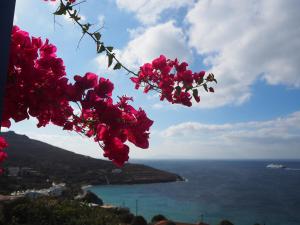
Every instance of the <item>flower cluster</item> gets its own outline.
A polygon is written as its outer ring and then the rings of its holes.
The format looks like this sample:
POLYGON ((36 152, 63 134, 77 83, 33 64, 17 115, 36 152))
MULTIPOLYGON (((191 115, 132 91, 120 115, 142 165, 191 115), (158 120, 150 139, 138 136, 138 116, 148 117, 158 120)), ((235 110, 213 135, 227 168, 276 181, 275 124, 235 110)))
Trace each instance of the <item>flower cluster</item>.
POLYGON ((148 118, 146 114, 141 108, 137 110, 128 103, 133 99, 125 96, 120 97, 118 102, 115 105, 111 97, 114 86, 108 79, 102 78, 98 79, 96 75, 92 73, 87 73, 84 77, 76 76, 74 77, 75 83, 70 85, 66 90, 70 101, 76 102, 80 104, 81 112, 80 116, 73 116, 72 121, 68 121, 64 126, 64 130, 75 130, 84 134, 89 137, 94 137, 95 142, 100 142, 104 143, 99 145, 104 149, 104 156, 113 161, 116 165, 121 166, 128 158, 129 147, 124 142, 129 141, 141 148, 148 148, 149 130, 153 122, 153 121, 148 118))
POLYGON ((56 57, 56 47, 50 44, 48 40, 43 43, 40 38, 30 38, 28 33, 19 29, 18 27, 14 26, 12 31, 11 40, 10 57, 7 81, 6 90, 6 95, 4 101, 4 108, 2 126, 6 127, 10 127, 10 118, 17 122, 27 119, 31 116, 38 118, 38 127, 44 126, 51 122, 57 125, 62 126, 69 117, 73 114, 73 110, 68 101, 65 91, 68 86, 68 81, 62 59, 56 57))
POLYGON ((152 63, 147 63, 140 67, 140 72, 139 70, 138 76, 131 77, 131 79, 135 84, 135 88, 144 87, 144 92, 146 93, 150 90, 154 90, 160 92, 160 101, 165 99, 173 104, 181 104, 187 106, 192 106, 192 95, 196 102, 200 102, 200 96, 199 98, 197 87, 203 86, 205 90, 210 92, 214 92, 214 89, 211 87, 206 87, 208 82, 216 81, 214 78, 213 74, 209 74, 205 79, 205 71, 198 72, 194 73, 190 70, 187 69, 188 64, 185 62, 179 63, 177 59, 173 60, 168 59, 162 55, 160 57, 153 60, 152 63))
MULTIPOLYGON (((7 158, 7 155, 4 151, 3 153, 3 149, 7 147, 8 145, 3 137, 0 136, 0 163, 7 158)), ((3 171, 2 168, 0 168, 0 175, 3 171)))
POLYGON ((65 67, 62 60, 56 56, 56 47, 47 40, 44 42, 39 38, 30 37, 28 33, 14 26, 12 31, 11 40, 11 49, 9 67, 4 104, 4 109, 2 126, 6 127, 10 127, 10 120, 13 119, 16 123, 30 117, 35 117, 38 121, 37 127, 45 126, 50 123, 63 127, 63 129, 78 132, 94 139, 104 151, 104 156, 113 161, 116 165, 121 166, 128 160, 129 147, 124 142, 129 141, 141 148, 148 148, 149 130, 153 123, 142 109, 136 109, 128 103, 133 100, 127 96, 120 97, 118 102, 114 103, 112 97, 114 86, 108 79, 100 78, 96 75, 92 73, 86 73, 83 77, 78 75, 74 76, 75 83, 70 83, 66 76, 65 67), (73 103, 79 107, 80 113, 76 115, 71 103, 73 103))

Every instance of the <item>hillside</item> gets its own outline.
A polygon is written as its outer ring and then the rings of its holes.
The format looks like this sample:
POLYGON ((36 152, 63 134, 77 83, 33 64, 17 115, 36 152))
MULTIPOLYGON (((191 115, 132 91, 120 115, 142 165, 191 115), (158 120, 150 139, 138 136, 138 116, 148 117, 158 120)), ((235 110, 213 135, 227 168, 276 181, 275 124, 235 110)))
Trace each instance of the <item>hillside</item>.
POLYGON ((0 193, 6 193, 10 191, 36 187, 45 187, 50 185, 52 181, 63 182, 74 185, 99 184, 128 184, 145 183, 170 182, 182 179, 181 177, 175 174, 149 167, 144 165, 127 163, 121 170, 116 170, 117 168, 114 164, 109 161, 96 159, 78 154, 47 144, 43 142, 31 139, 24 135, 20 135, 11 131, 0 134, 6 139, 9 144, 6 152, 10 155, 3 165, 6 170, 5 174, 0 177, 0 193))

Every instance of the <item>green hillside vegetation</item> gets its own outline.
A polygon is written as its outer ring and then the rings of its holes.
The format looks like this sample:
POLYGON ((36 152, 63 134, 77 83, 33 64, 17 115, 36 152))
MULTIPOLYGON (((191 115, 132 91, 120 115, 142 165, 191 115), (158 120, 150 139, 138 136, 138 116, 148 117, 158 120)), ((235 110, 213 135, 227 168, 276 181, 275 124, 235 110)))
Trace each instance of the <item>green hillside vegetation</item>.
POLYGON ((36 199, 22 198, 12 201, 0 203, 0 225, 50 225, 119 225, 124 217, 130 215, 129 211, 122 209, 106 209, 99 207, 90 207, 77 201, 60 199, 47 197, 36 199))

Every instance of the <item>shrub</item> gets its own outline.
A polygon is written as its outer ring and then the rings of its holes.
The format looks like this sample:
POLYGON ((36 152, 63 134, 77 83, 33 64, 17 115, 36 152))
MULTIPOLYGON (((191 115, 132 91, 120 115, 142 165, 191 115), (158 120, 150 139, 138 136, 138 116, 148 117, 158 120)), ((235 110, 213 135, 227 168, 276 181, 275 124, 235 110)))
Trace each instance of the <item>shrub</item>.
POLYGON ((2 204, 2 212, 3 216, 0 216, 0 224, 20 225, 83 225, 117 225, 121 222, 118 215, 114 214, 113 211, 97 207, 89 207, 76 201, 68 200, 63 200, 52 197, 43 197, 36 199, 31 199, 23 198, 13 201, 7 202, 2 204))
POLYGON ((145 217, 139 216, 135 216, 132 221, 131 224, 132 225, 147 225, 147 221, 143 218, 145 217))
POLYGON ((167 220, 167 218, 163 215, 160 214, 153 216, 151 220, 151 223, 155 224, 156 223, 163 220, 167 220))

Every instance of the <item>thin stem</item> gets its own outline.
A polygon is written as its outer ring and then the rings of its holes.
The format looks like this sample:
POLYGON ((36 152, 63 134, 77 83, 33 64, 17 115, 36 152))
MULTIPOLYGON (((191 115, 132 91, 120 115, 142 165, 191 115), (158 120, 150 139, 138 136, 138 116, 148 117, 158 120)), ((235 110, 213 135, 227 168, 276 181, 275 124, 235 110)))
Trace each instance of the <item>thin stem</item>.
MULTIPOLYGON (((80 26, 84 34, 82 35, 86 34, 90 36, 94 41, 97 44, 102 44, 105 49, 106 54, 112 56, 115 61, 120 64, 123 69, 124 69, 129 73, 135 76, 138 76, 138 74, 131 70, 120 62, 120 61, 115 55, 115 54, 110 51, 109 50, 104 44, 103 42, 99 42, 94 35, 95 32, 92 33, 88 31, 84 25, 79 22, 79 20, 74 20, 74 14, 69 10, 71 9, 67 9, 66 11, 70 17, 72 19, 80 26)), ((62 0, 61 0, 61 4, 64 4, 62 0)), ((71 6, 73 6, 79 4, 78 2, 77 4, 71 6)), ((79 3, 86 2, 84 1, 83 1, 79 3)))
MULTIPOLYGON (((128 74, 131 74, 136 77, 139 77, 139 73, 137 73, 133 71, 123 64, 121 62, 111 50, 110 52, 110 47, 105 46, 104 43, 99 40, 95 34, 100 30, 104 27, 103 26, 99 29, 93 32, 90 32, 89 29, 92 24, 86 23, 88 24, 82 24, 79 20, 78 12, 75 10, 73 13, 71 8, 79 4, 86 2, 86 0, 84 0, 80 2, 73 5, 69 5, 70 6, 69 8, 67 3, 67 5, 64 4, 63 0, 60 0, 61 4, 65 6, 66 7, 66 11, 67 13, 74 22, 78 25, 79 25, 82 30, 83 34, 80 39, 78 44, 77 47, 78 48, 81 41, 85 34, 87 34, 97 45, 97 51, 99 46, 103 47, 106 53, 106 55, 110 57, 125 70, 126 70, 128 74)), ((163 94, 159 87, 153 84, 149 80, 145 80, 143 81, 146 85, 140 87, 146 87, 144 86, 149 85, 151 89, 156 91, 161 94, 163 94)), ((205 81, 191 88, 191 89, 195 89, 199 87, 203 86, 210 82, 209 80, 205 80, 205 81)))
POLYGON ((86 33, 83 33, 79 41, 78 40, 77 49, 79 49, 79 46, 85 34, 86 33))

